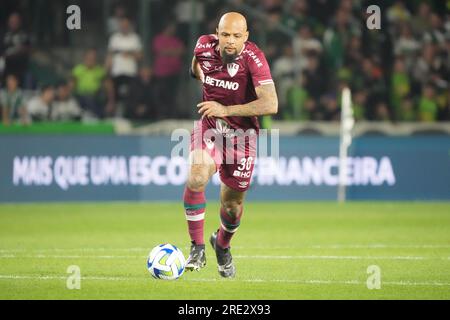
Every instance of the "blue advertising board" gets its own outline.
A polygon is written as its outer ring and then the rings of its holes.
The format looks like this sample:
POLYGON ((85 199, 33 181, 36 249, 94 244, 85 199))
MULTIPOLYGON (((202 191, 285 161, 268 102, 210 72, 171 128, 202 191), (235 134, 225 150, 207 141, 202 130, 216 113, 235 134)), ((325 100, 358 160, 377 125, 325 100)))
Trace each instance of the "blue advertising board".
MULTIPOLYGON (((188 172, 187 157, 170 155, 176 143, 168 137, 104 136, 26 136, 4 135, 0 137, 0 202, 85 201, 180 201, 188 172)), ((450 200, 450 136, 418 136, 414 137, 365 137, 355 138, 350 148, 347 166, 347 199, 352 200, 450 200)), ((257 159, 250 189, 247 196, 248 200, 292 201, 301 200, 335 200, 337 195, 339 139, 334 137, 295 136, 279 138, 279 158, 274 158, 270 153, 257 159)), ((207 188, 207 199, 218 199, 220 182, 217 174, 207 188)))

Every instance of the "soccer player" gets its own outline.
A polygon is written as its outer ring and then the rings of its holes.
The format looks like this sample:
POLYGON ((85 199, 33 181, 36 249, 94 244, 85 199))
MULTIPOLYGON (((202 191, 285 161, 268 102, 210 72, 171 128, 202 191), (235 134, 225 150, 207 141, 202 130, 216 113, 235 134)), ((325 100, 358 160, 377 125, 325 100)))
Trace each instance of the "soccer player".
POLYGON ((185 214, 192 243, 190 253, 186 265, 187 270, 198 270, 206 265, 204 234, 204 221, 206 202, 204 191, 209 180, 215 172, 219 171, 221 182, 220 198, 221 202, 220 215, 221 223, 219 229, 211 235, 210 242, 216 253, 219 274, 223 277, 234 277, 236 272, 230 250, 230 240, 240 225, 245 194, 249 187, 256 154, 256 138, 259 128, 257 116, 276 114, 278 109, 277 95, 268 64, 262 51, 253 43, 248 40, 249 34, 245 17, 237 12, 228 12, 221 17, 215 34, 201 36, 197 41, 191 67, 191 75, 202 82, 203 101, 197 105, 201 120, 196 122, 191 138, 190 169, 184 193, 185 214))

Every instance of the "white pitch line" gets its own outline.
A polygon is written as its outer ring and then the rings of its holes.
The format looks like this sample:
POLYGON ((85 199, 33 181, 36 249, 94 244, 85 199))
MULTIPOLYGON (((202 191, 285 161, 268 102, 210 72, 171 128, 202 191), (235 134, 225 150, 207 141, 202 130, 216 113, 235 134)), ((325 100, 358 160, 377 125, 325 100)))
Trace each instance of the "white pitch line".
POLYGON ((235 258, 252 259, 296 259, 317 260, 321 259, 332 260, 434 260, 438 259, 443 260, 450 260, 450 257, 435 257, 413 256, 340 256, 332 255, 334 256, 326 255, 280 255, 276 256, 266 255, 236 255, 235 258))
POLYGON ((151 248, 48 248, 46 249, 0 249, 0 253, 12 253, 27 252, 31 253, 36 252, 34 253, 49 252, 73 252, 71 251, 80 252, 85 252, 108 251, 123 251, 127 252, 134 251, 140 252, 141 251, 150 251, 151 248))
MULTIPOLYGON (((435 244, 412 245, 392 244, 356 244, 352 245, 340 244, 330 244, 328 245, 282 246, 271 246, 267 245, 259 246, 233 246, 234 249, 263 249, 267 250, 274 249, 437 249, 441 248, 443 249, 450 248, 450 244, 441 244, 443 245, 435 244)), ((12 249, 0 249, 0 253, 32 252, 64 252, 73 251, 77 252, 114 251, 122 251, 129 252, 134 251, 138 252, 145 251, 143 252, 150 251, 151 248, 143 247, 119 248, 93 247, 91 248, 86 247, 82 248, 56 248, 34 249, 29 250, 24 248, 12 249)), ((188 249, 191 247, 185 246, 181 246, 182 249, 188 249)))
POLYGON ((0 259, 20 259, 24 258, 35 259, 88 259, 140 259, 147 258, 144 256, 119 255, 45 255, 41 254, 33 255, 15 255, 9 254, 7 255, 0 255, 0 259))
POLYGON ((408 245, 376 244, 361 245, 363 244, 346 245, 342 244, 333 244, 329 245, 312 245, 308 248, 331 249, 379 249, 377 248, 384 249, 425 249, 450 248, 450 244, 441 244, 443 245, 435 244, 412 245, 408 245))
MULTIPOLYGON (((267 259, 274 260, 278 259, 293 260, 450 260, 450 257, 437 257, 415 256, 348 256, 326 255, 235 255, 234 258, 245 259, 267 259)), ((125 255, 43 255, 45 254, 28 255, 0 254, 0 259, 21 259, 25 258, 30 259, 145 259, 147 256, 125 255)))
MULTIPOLYGON (((228 281, 237 281, 257 283, 265 283, 269 282, 274 283, 283 283, 306 284, 335 284, 358 285, 366 285, 366 281, 352 280, 343 281, 327 280, 305 280, 273 279, 269 280, 261 279, 243 279, 241 280, 235 279, 233 280, 225 280, 228 281)), ((425 282, 396 281, 383 281, 380 285, 405 286, 450 286, 450 283, 438 282, 439 281, 425 282)), ((186 281, 201 282, 211 282, 222 281, 215 279, 190 279, 186 281)))
MULTIPOLYGON (((366 281, 352 280, 343 281, 329 280, 321 280, 317 279, 313 280, 287 279, 228 279, 225 280, 221 279, 190 279, 182 278, 182 281, 193 282, 219 282, 223 283, 228 282, 268 283, 287 283, 296 284, 319 285, 332 285, 336 284, 347 285, 366 285, 366 281)), ((380 284, 384 286, 430 286, 435 287, 450 286, 450 283, 435 281, 414 282, 408 281, 384 281, 380 284)), ((35 275, 0 275, 0 280, 66 280, 67 276, 47 275, 49 276, 35 275)), ((116 277, 94 276, 85 276, 80 278, 82 280, 105 281, 145 281, 145 279, 141 277, 116 277)))
MULTIPOLYGON (((21 280, 67 280, 67 276, 58 276, 52 275, 48 276, 32 275, 0 275, 0 279, 21 280)), ((94 280, 115 281, 139 280, 137 278, 115 277, 111 277, 91 276, 83 276, 85 277, 80 277, 81 280, 94 280)), ((143 279, 138 278, 141 280, 143 279)))

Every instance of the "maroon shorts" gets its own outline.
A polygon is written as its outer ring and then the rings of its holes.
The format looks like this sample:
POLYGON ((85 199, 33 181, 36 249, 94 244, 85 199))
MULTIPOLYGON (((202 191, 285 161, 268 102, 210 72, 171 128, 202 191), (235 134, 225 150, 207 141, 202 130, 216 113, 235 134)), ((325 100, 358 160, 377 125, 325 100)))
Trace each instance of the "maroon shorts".
POLYGON ((209 127, 204 121, 199 121, 195 123, 194 129, 191 135, 191 145, 190 150, 201 149, 207 151, 209 155, 213 158, 220 176, 221 181, 227 186, 237 191, 245 192, 249 188, 256 158, 257 140, 257 135, 254 129, 246 131, 240 130, 235 131, 225 126, 221 126, 214 128, 209 127))

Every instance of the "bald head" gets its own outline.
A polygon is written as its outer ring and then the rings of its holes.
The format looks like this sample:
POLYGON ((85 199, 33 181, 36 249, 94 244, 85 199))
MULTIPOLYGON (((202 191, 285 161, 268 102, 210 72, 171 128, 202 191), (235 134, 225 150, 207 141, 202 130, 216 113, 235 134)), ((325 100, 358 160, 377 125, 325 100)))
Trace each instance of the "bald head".
POLYGON ((233 62, 235 58, 239 55, 243 48, 245 42, 248 38, 247 23, 245 18, 242 14, 235 12, 228 12, 222 16, 220 20, 216 31, 219 39, 219 46, 222 57, 224 63, 228 63, 233 62))
POLYGON ((219 22, 218 29, 220 30, 225 28, 226 29, 230 29, 230 28, 234 29, 239 30, 242 32, 246 32, 247 30, 247 25, 246 18, 241 14, 237 12, 228 12, 222 16, 219 22))

